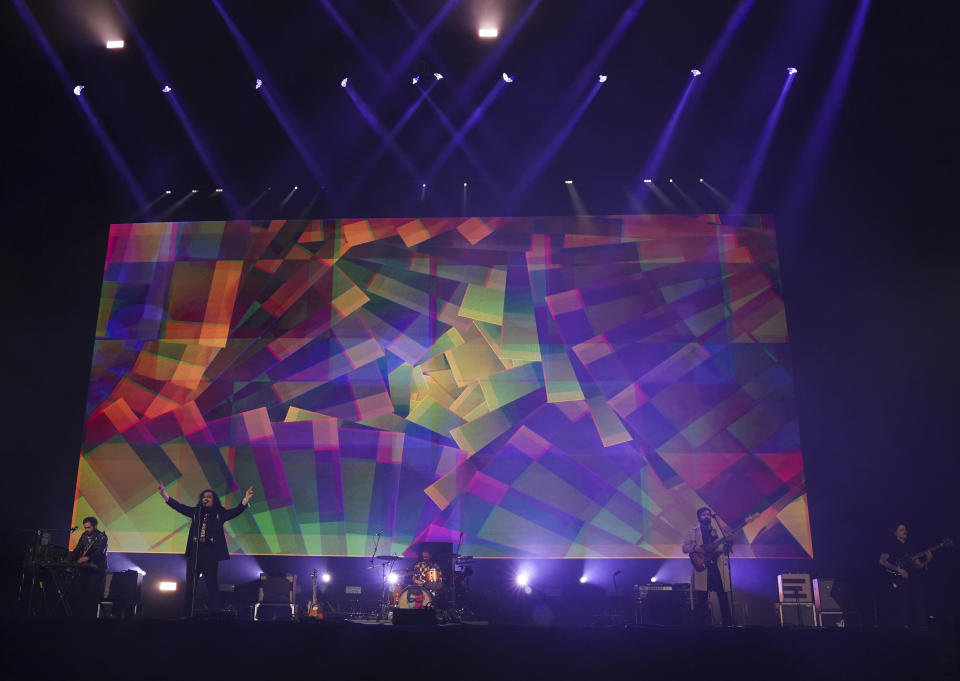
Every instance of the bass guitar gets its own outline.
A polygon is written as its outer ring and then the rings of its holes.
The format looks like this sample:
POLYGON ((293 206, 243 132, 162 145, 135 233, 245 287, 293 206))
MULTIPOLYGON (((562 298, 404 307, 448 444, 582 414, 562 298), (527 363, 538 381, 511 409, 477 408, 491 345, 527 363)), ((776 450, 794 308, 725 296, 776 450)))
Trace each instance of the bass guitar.
MULTIPOLYGON (((897 565, 898 568, 905 570, 909 573, 913 571, 926 569, 927 562, 919 563, 920 559, 925 557, 925 555, 928 551, 932 553, 942 548, 953 546, 953 540, 950 538, 945 538, 938 543, 908 558, 908 559, 897 565)), ((901 579, 905 579, 897 571, 884 568, 888 573, 901 579)))
POLYGON ((317 584, 318 572, 315 568, 311 573, 312 585, 312 598, 307 607, 306 617, 312 618, 320 620, 324 619, 324 615, 320 604, 317 599, 317 584))
POLYGON ((742 522, 726 531, 725 536, 721 536, 706 544, 698 546, 688 555, 694 568, 698 572, 703 572, 706 568, 706 563, 717 555, 720 548, 723 544, 732 540, 735 536, 741 532, 744 527, 758 517, 759 513, 755 513, 746 517, 742 522))

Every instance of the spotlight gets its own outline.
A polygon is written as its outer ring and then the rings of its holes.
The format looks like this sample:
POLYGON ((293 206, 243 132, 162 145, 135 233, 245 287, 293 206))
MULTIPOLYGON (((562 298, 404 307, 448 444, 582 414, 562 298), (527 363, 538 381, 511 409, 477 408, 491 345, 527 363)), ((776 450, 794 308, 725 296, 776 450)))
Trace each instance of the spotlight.
POLYGON ((466 183, 465 181, 463 184, 463 187, 467 187, 468 185, 467 181, 466 183))
POLYGON ((644 179, 643 182, 647 184, 649 184, 653 183, 653 180, 651 179, 644 179))
POLYGON ((125 44, 123 40, 107 40, 106 43, 106 49, 123 49, 125 44))
POLYGON ((321 578, 323 583, 329 583, 331 580, 331 575, 328 573, 323 573, 321 578))
POLYGON ((177 583, 170 581, 161 581, 158 586, 158 590, 166 592, 175 592, 177 589, 177 583))
POLYGON ((223 191, 223 189, 221 188, 216 188, 215 191, 215 193, 222 193, 223 191))
POLYGON ((436 80, 442 80, 444 76, 440 73, 438 72, 434 72, 433 75, 436 80))
POLYGON ((585 575, 584 575, 579 578, 579 583, 584 584, 588 582, 588 577, 585 575))
POLYGON ((418 75, 416 76, 414 76, 411 81, 411 84, 415 85, 419 82, 420 78, 418 75))
POLYGON ((392 584, 396 584, 398 582, 399 578, 397 574, 398 573, 392 572, 388 575, 387 579, 388 583, 392 584))
POLYGON ((608 80, 608 76, 604 74, 602 74, 598 76, 598 80, 600 83, 604 83, 608 80))
POLYGON ((261 79, 257 78, 255 81, 255 89, 259 89, 262 87, 263 83, 261 79))
POLYGON ((673 178, 669 178, 668 181, 669 183, 673 183, 674 182, 673 178))
POLYGON ((794 75, 799 71, 794 67, 788 67, 786 72, 790 75, 794 75))
POLYGON ((348 84, 350 78, 346 77, 340 81, 340 85, 342 88, 346 88, 348 84))
POLYGON ((657 582, 657 578, 656 576, 652 576, 650 580, 651 583, 655 583, 657 582))
POLYGON ((498 37, 498 28, 494 27, 480 27, 478 30, 478 36, 481 38, 494 38, 498 37))
POLYGON ((697 69, 692 69, 689 74, 693 77, 697 77, 701 75, 701 71, 697 69))
POLYGON ((172 190, 168 189, 163 192, 168 195, 171 194, 172 194, 172 190))
POLYGON ((505 72, 502 73, 502 78, 505 83, 513 83, 514 80, 512 76, 509 75, 505 72))
POLYGON ((164 93, 169 93, 173 90, 172 89, 169 85, 164 85, 161 91, 164 93))
POLYGON ((572 185, 573 184, 573 180, 571 179, 566 179, 568 180, 564 180, 564 183, 568 185, 572 185))
POLYGON ((293 189, 294 191, 298 190, 298 186, 294 186, 293 189))
POLYGON ((527 587, 530 581, 529 576, 526 572, 521 572, 516 575, 516 582, 517 586, 522 587, 527 587))
POLYGON ((421 185, 423 189, 424 189, 428 186, 424 183, 421 185))
POLYGON ((192 188, 191 193, 198 193, 198 189, 193 189, 192 188))
POLYGON ((82 91, 86 87, 83 85, 76 85, 73 89, 73 94, 77 95, 75 96, 80 96, 82 91))
POLYGON ((704 182, 704 178, 699 178, 699 182, 702 183, 704 182))

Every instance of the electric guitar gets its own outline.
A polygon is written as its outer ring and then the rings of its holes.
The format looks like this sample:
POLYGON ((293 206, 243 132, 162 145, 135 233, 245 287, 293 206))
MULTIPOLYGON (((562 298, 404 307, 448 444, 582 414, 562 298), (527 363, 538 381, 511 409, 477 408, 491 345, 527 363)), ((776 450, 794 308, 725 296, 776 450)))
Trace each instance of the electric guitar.
POLYGON ((734 527, 726 531, 725 536, 721 536, 706 544, 698 546, 688 555, 694 568, 697 572, 701 572, 705 570, 707 561, 715 557, 719 548, 725 543, 731 541, 733 537, 740 533, 744 527, 758 517, 760 513, 755 513, 748 516, 740 523, 734 527))
MULTIPOLYGON (((916 570, 922 570, 926 568, 928 561, 920 564, 919 560, 924 557, 925 553, 928 551, 932 553, 942 548, 953 546, 953 540, 950 538, 945 538, 935 545, 928 548, 910 557, 905 561, 897 565, 898 568, 905 570, 909 573, 916 570)), ((897 571, 884 568, 889 574, 904 579, 897 571)))
POLYGON ((314 618, 319 620, 324 618, 323 611, 317 599, 317 582, 318 572, 315 568, 311 573, 312 585, 312 598, 307 607, 306 617, 314 618))

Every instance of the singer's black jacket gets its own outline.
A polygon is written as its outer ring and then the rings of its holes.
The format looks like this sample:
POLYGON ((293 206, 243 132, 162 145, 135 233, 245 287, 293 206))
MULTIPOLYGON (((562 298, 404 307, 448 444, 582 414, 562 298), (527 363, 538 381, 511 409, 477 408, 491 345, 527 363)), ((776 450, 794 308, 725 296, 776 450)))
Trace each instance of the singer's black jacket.
POLYGON ((91 535, 83 534, 68 559, 71 562, 76 562, 80 557, 84 556, 88 558, 88 566, 94 569, 102 572, 106 570, 107 564, 108 539, 106 533, 98 530, 94 530, 91 535))
MULTIPOLYGON (((238 516, 247 508, 246 504, 241 503, 229 510, 222 507, 212 509, 208 518, 205 536, 209 545, 213 547, 215 557, 219 561, 228 560, 229 556, 223 524, 228 521, 238 516)), ((186 548, 185 555, 190 556, 197 543, 195 539, 199 534, 199 528, 197 524, 198 507, 188 506, 170 497, 166 502, 166 504, 183 515, 191 518, 191 525, 186 548)))

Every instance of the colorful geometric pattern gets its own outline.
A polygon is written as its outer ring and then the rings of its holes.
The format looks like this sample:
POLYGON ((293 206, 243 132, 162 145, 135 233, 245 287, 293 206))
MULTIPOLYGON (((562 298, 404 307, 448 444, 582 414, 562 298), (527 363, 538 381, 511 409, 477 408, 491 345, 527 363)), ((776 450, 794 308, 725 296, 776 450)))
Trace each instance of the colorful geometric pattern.
POLYGON ((109 238, 74 516, 97 515, 116 550, 181 552, 187 525, 156 496, 157 481, 187 504, 209 486, 234 505, 248 484, 257 490, 251 510, 229 524, 229 549, 250 554, 368 555, 377 530, 385 531, 381 552, 408 552, 420 540, 463 542, 462 552, 485 557, 675 557, 699 506, 709 505, 729 524, 757 512, 738 556, 806 557, 812 550, 773 222, 768 216, 609 216, 605 217, 408 219, 114 224, 109 238))

